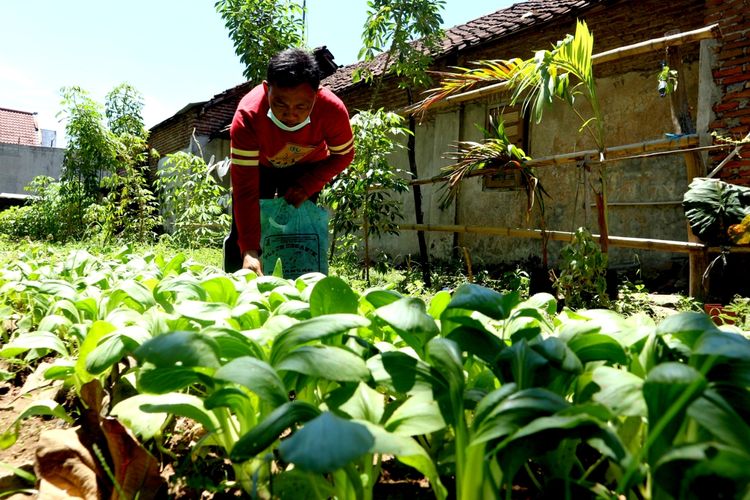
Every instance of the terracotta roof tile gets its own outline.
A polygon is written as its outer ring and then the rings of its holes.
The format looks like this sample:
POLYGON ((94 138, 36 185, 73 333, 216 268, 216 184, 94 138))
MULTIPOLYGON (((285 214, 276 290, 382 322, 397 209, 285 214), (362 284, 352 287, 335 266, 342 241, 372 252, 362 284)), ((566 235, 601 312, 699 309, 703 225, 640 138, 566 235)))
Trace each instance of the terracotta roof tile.
POLYGON ((41 139, 38 127, 34 113, 9 109, 5 108, 0 108, 0 143, 5 143, 26 145, 37 146, 41 145, 41 139))
MULTIPOLYGON (((432 55, 436 59, 461 50, 506 37, 531 26, 544 24, 560 17, 567 16, 600 3, 604 0, 530 0, 518 3, 463 24, 445 30, 445 36, 439 50, 432 55)), ((322 82, 336 93, 354 85, 350 76, 356 68, 368 66, 361 61, 341 68, 322 82)), ((386 58, 386 54, 380 54, 368 65, 375 75, 382 73, 386 58)))

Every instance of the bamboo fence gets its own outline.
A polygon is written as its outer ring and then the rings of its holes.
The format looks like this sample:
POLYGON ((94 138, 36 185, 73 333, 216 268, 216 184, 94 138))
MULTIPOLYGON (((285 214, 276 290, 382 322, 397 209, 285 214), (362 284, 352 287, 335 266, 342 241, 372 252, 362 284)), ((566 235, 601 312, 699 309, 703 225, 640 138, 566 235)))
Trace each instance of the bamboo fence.
MULTIPOLYGON (((734 147, 735 151, 708 176, 712 176, 739 151, 739 144, 721 144, 700 146, 703 134, 684 134, 673 138, 661 139, 606 148, 603 163, 676 154, 695 154, 701 151, 734 147)), ((665 36, 603 52, 592 56, 592 64, 600 64, 699 41, 716 38, 720 28, 718 23, 694 30, 665 36)), ((545 239, 568 242, 575 236, 573 232, 484 226, 417 224, 400 224, 399 228, 403 230, 482 234, 516 238, 545 239)), ((713 247, 694 241, 681 241, 626 237, 608 235, 609 244, 616 247, 667 252, 688 253, 691 257, 708 253, 750 253, 750 246, 713 247)), ((577 152, 535 158, 525 163, 526 166, 540 167, 570 165, 577 165, 582 162, 599 163, 599 150, 586 150, 577 152)), ((448 97, 442 101, 432 104, 429 109, 443 108, 507 91, 508 83, 502 82, 448 97)), ((440 175, 425 179, 417 179, 410 182, 412 186, 445 182, 446 176, 440 175)), ((483 176, 499 172, 502 168, 476 170, 465 177, 483 176)), ((697 278, 691 266, 691 293, 693 290, 692 281, 697 278)), ((661 204, 680 204, 677 200, 661 204)), ((659 202, 640 202, 640 204, 659 204, 659 202)), ((418 104, 408 109, 417 108, 418 104)))

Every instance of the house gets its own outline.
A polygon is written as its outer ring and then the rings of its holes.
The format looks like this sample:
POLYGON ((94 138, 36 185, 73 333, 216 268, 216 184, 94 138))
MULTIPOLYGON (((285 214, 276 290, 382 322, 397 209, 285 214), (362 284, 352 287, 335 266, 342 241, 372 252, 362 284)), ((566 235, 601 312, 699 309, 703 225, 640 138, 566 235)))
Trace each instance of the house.
POLYGON ((159 158, 152 158, 151 166, 162 165, 168 154, 180 151, 189 151, 196 154, 202 153, 207 163, 213 155, 217 161, 229 156, 229 136, 226 130, 241 99, 252 87, 251 82, 246 82, 213 96, 210 100, 188 104, 174 115, 150 128, 149 145, 159 153, 159 158))
MULTIPOLYGON (((717 23, 711 38, 681 45, 681 81, 697 137, 690 148, 712 145, 711 132, 738 140, 750 130, 750 38, 746 36, 750 21, 750 12, 743 0, 675 0, 671 2, 652 0, 528 0, 447 30, 440 50, 434 56, 433 70, 442 70, 454 66, 468 67, 473 60, 530 57, 535 50, 547 48, 575 29, 576 19, 585 20, 594 35, 594 54, 674 34, 692 31, 717 23)), ((436 176, 450 162, 443 157, 455 141, 481 140, 490 116, 510 115, 519 143, 533 159, 592 149, 591 139, 578 132, 581 123, 568 107, 559 106, 546 110, 543 121, 534 124, 520 109, 510 109, 508 94, 484 93, 430 111, 416 129, 416 160, 420 180, 436 176)), ((688 185, 685 154, 664 154, 609 163, 609 235, 687 242, 688 232, 681 202, 688 185)), ((666 58, 665 49, 642 50, 638 56, 612 59, 596 66, 594 71, 606 129, 606 147, 613 147, 665 140, 666 134, 675 133, 669 98, 662 98, 657 91, 657 76, 666 58)), ((426 224, 538 229, 543 225, 537 212, 526 213, 526 195, 516 178, 484 178, 465 180, 456 203, 444 210, 439 207, 440 185, 422 185, 422 205, 426 224)), ((597 228, 584 157, 576 163, 536 169, 549 195, 544 220, 547 230, 570 231, 581 225, 597 228)), ((510 263, 536 258, 542 253, 539 239, 497 237, 471 233, 425 232, 431 258, 450 259, 458 247, 468 248, 475 263, 510 263)), ((610 248, 610 262, 616 266, 638 265, 653 271, 669 271, 686 265, 687 253, 610 248)), ((343 99, 351 112, 369 107, 373 89, 362 82, 352 82, 352 73, 362 62, 342 68, 323 82, 343 99)), ((408 92, 398 87, 396 78, 387 77, 373 107, 400 110, 410 103, 408 92)), ((374 244, 395 257, 418 254, 417 237, 404 231, 399 238, 386 237, 374 244)), ((739 156, 720 171, 721 178, 737 183, 750 183, 750 160, 739 156)), ((703 152, 698 170, 712 169, 728 152, 724 149, 703 152)), ((415 223, 413 198, 410 193, 403 197, 406 223, 415 223)), ((549 256, 553 266, 563 242, 549 241, 549 256)), ((407 153, 398 153, 393 162, 408 171, 407 153)), ((376 75, 383 72, 384 54, 370 64, 376 75)), ((420 89, 411 89, 412 102, 421 98, 420 89)), ((218 137, 219 127, 205 132, 206 137, 218 137)), ((231 119, 231 113, 224 116, 224 127, 231 119)))
POLYGON ((34 177, 44 175, 59 179, 65 150, 54 147, 55 139, 55 132, 38 128, 35 113, 0 107, 0 208, 21 203, 29 196, 24 189, 34 177))

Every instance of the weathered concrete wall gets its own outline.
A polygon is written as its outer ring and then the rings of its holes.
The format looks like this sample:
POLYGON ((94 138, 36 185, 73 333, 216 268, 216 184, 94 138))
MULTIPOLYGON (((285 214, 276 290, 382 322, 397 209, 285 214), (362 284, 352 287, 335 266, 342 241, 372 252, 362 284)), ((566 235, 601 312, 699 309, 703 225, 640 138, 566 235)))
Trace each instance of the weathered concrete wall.
POLYGON ((24 189, 35 176, 48 176, 59 180, 61 173, 65 149, 44 147, 7 144, 0 143, 0 192, 19 194, 28 194, 24 189))
MULTIPOLYGON (((682 154, 616 162, 607 164, 610 235, 687 241, 687 232, 681 201, 688 184, 682 154)), ((666 138, 663 134, 673 132, 669 100, 658 96, 656 75, 658 67, 652 72, 630 72, 597 80, 597 91, 605 119, 606 145, 610 147, 666 138)), ((527 198, 524 189, 484 189, 481 178, 477 177, 463 182, 458 202, 445 210, 438 208, 441 184, 422 185, 425 222, 432 224, 452 224, 523 228, 539 228, 541 223, 537 207, 527 215, 527 198)), ((426 178, 439 174, 441 168, 451 162, 443 157, 457 140, 482 141, 482 133, 475 124, 484 127, 488 108, 502 98, 494 97, 456 109, 436 113, 418 127, 416 139, 419 177, 426 178)), ((550 197, 544 200, 547 229, 571 232, 584 224, 597 233, 595 209, 591 207, 586 225, 582 170, 574 164, 550 167, 539 167, 535 170, 550 197)), ((593 141, 584 133, 579 133, 580 119, 562 102, 546 110, 541 124, 530 123, 528 154, 535 157, 594 149, 593 141)), ((541 257, 541 241, 476 234, 459 234, 458 245, 469 247, 474 263, 510 263, 541 257)), ((659 252, 611 248, 610 259, 615 266, 638 262, 652 270, 670 266, 673 259, 682 255, 659 252)), ((374 244, 395 257, 418 253, 416 232, 405 231, 397 238, 384 238, 374 244)), ((430 232, 426 236, 431 259, 449 259, 453 249, 453 234, 430 232)), ((682 85, 686 85, 692 110, 697 106, 698 62, 686 65, 682 85)), ((415 223, 412 195, 410 191, 403 198, 406 222, 415 223)), ((562 243, 550 241, 549 252, 550 264, 556 265, 562 243)), ((408 171, 406 154, 401 152, 393 156, 393 164, 408 171)))

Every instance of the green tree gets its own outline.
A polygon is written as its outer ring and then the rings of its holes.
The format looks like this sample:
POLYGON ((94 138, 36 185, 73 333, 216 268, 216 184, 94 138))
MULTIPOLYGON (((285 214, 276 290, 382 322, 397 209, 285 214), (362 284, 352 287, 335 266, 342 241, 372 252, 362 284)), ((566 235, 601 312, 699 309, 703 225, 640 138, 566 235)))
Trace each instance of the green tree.
POLYGON ((401 203, 391 198, 391 192, 405 192, 409 187, 401 170, 394 168, 390 163, 388 157, 400 144, 395 139, 401 135, 408 135, 409 131, 403 127, 403 118, 396 114, 380 109, 374 112, 362 111, 353 117, 351 121, 355 139, 356 157, 348 169, 346 175, 339 176, 322 195, 322 201, 330 206, 335 211, 331 221, 335 244, 336 235, 345 234, 362 234, 365 254, 365 279, 369 280, 369 235, 379 236, 384 233, 397 234, 397 219, 401 219, 401 203))
MULTIPOLYGON (((379 74, 375 82, 370 107, 374 106, 383 81, 387 75, 394 75, 399 78, 399 86, 405 90, 408 104, 414 103, 412 89, 427 86, 430 80, 427 71, 432 59, 430 53, 437 50, 443 37, 443 32, 440 27, 442 20, 440 12, 445 2, 441 0, 368 0, 368 16, 362 36, 363 47, 358 55, 367 62, 372 61, 381 52, 387 50, 383 73, 379 74)), ((410 115, 408 126, 410 132, 407 146, 410 172, 414 178, 418 178, 418 170, 415 154, 416 120, 410 115)), ((424 282, 428 287, 431 281, 426 243, 423 231, 417 232, 424 282)), ((416 224, 424 223, 421 188, 416 184, 413 188, 416 224)), ((368 66, 358 71, 353 75, 355 80, 362 79, 371 83, 376 78, 368 66)))
POLYGON ((301 47, 304 43, 303 8, 292 0, 220 0, 215 3, 215 8, 224 21, 234 45, 236 53, 245 67, 243 74, 249 81, 260 83, 265 76, 268 63, 271 57, 282 50, 292 47, 301 47))
POLYGON ((77 223, 71 236, 79 236, 83 231, 83 215, 87 207, 96 201, 99 191, 99 186, 104 174, 115 171, 117 144, 116 136, 109 130, 104 122, 102 106, 91 98, 87 92, 78 86, 62 88, 62 102, 63 110, 60 114, 67 117, 66 134, 68 138, 68 145, 65 152, 61 180, 61 194, 70 205, 70 215, 77 223))
POLYGON ((116 135, 121 136, 126 133, 142 138, 146 138, 147 134, 142 117, 142 112, 144 104, 142 95, 132 85, 123 82, 106 95, 105 106, 105 112, 109 129, 116 135))

